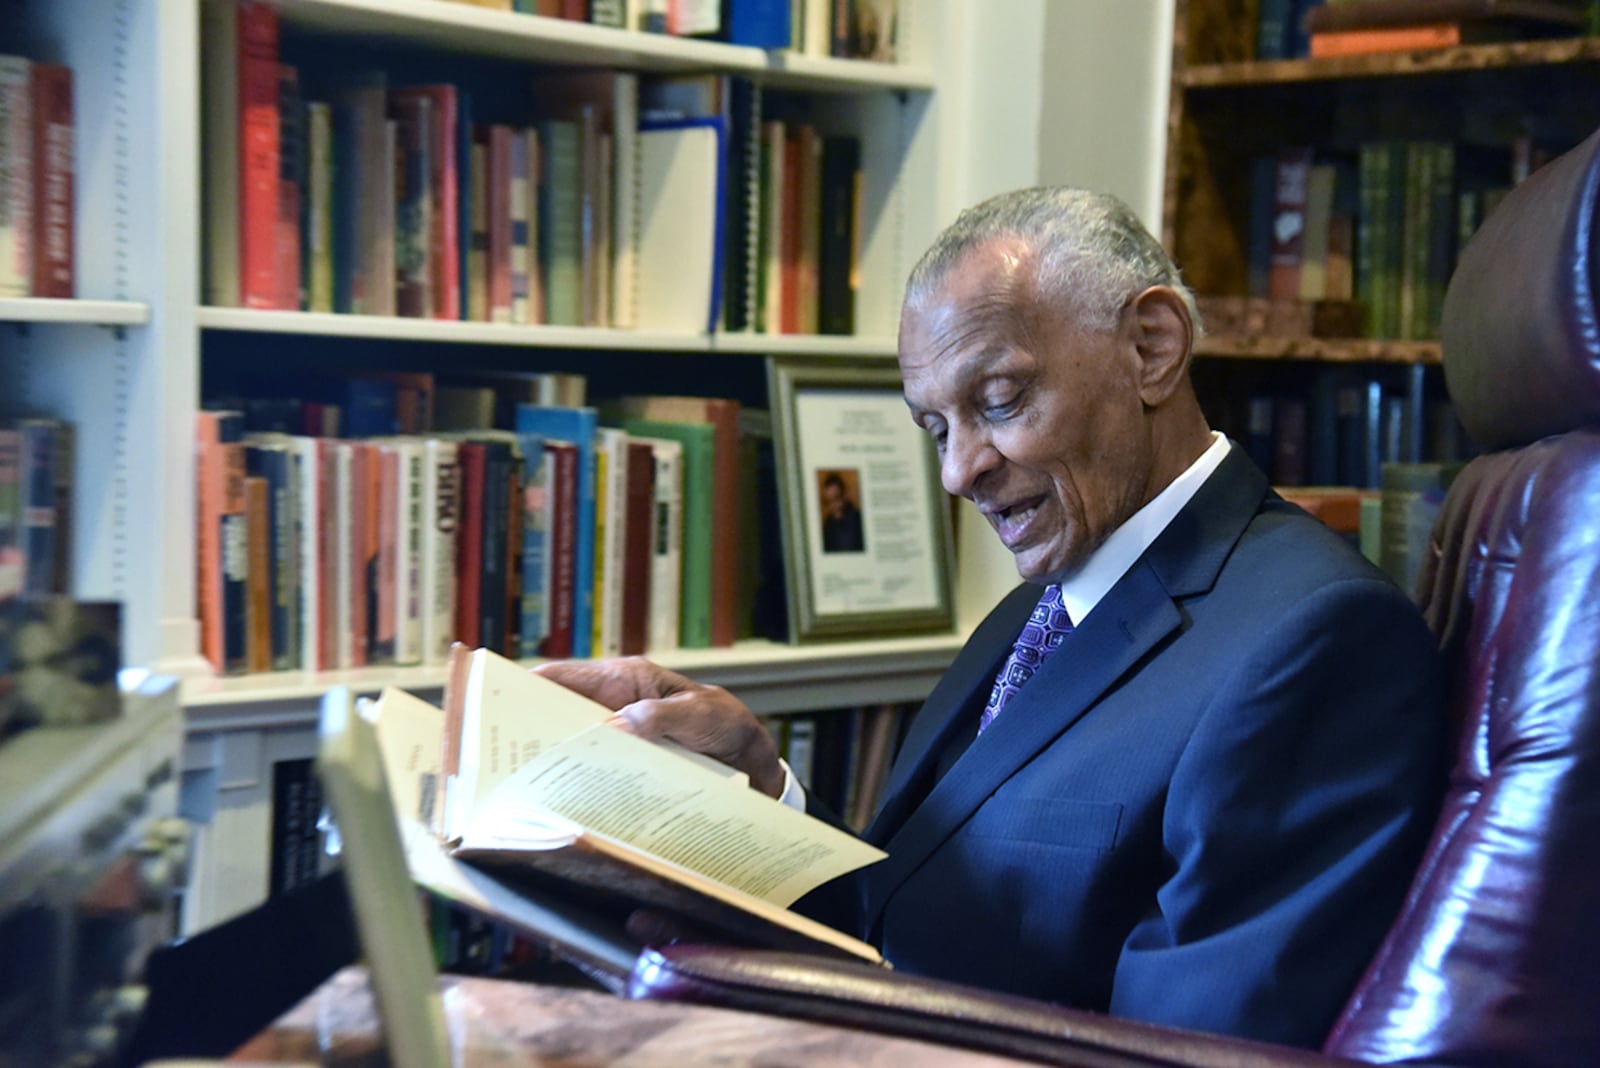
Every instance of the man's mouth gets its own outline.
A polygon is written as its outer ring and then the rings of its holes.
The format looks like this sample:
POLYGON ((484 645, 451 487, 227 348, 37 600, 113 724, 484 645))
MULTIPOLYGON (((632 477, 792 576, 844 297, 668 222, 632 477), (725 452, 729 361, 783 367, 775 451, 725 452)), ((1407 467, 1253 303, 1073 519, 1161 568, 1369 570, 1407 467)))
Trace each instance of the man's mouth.
POLYGON ((1035 497, 1016 502, 990 511, 989 517, 1003 543, 1010 549, 1025 535, 1030 521, 1037 514, 1044 498, 1035 497))

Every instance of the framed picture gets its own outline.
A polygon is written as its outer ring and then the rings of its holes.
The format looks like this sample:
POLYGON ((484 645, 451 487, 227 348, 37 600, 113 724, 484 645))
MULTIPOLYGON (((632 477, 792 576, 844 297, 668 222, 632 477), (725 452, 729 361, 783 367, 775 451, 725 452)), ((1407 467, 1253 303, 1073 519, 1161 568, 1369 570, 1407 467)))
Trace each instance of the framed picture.
POLYGON ((948 498, 940 484, 937 459, 931 438, 911 421, 901 393, 898 370, 891 360, 845 363, 834 360, 778 357, 768 359, 768 376, 778 474, 781 523, 787 578, 790 632, 794 640, 948 631, 954 626, 952 541, 948 498))

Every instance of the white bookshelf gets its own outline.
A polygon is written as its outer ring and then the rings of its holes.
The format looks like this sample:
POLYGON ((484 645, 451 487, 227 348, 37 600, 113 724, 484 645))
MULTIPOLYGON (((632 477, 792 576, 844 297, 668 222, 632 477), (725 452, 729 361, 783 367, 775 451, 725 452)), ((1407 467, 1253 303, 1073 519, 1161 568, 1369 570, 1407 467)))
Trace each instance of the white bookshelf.
MULTIPOLYGON (((917 254, 974 191, 1031 183, 1031 146, 971 152, 987 119, 959 105, 975 84, 994 77, 967 59, 973 29, 1014 32, 980 0, 902 0, 901 64, 815 58, 607 29, 435 0, 278 0, 279 17, 291 31, 520 63, 602 65, 651 72, 714 70, 746 74, 777 90, 815 94, 818 114, 862 139, 866 210, 855 337, 675 335, 219 308, 202 304, 201 0, 23 0, 6 16, 19 48, 37 41, 40 58, 64 61, 76 71, 78 290, 91 300, 0 300, 0 380, 19 405, 61 415, 79 426, 72 577, 75 594, 123 603, 125 662, 182 678, 190 770, 216 776, 218 818, 207 840, 253 856, 216 859, 207 884, 234 908, 254 894, 264 761, 306 751, 317 699, 335 681, 371 692, 389 682, 433 693, 443 682, 437 669, 377 669, 351 677, 297 673, 217 680, 200 658, 195 603, 194 417, 200 402, 202 359, 227 362, 231 344, 254 337, 353 339, 447 348, 523 349, 532 368, 546 351, 653 351, 693 372, 697 356, 823 355, 845 361, 893 356, 902 282, 917 254)), ((924 696, 954 656, 964 635, 1015 578, 972 509, 963 508, 958 539, 958 625, 952 635, 794 646, 749 641, 731 649, 674 652, 659 658, 671 667, 731 688, 763 714, 924 696)), ((1039 16, 1030 2, 1018 42, 1039 16)))

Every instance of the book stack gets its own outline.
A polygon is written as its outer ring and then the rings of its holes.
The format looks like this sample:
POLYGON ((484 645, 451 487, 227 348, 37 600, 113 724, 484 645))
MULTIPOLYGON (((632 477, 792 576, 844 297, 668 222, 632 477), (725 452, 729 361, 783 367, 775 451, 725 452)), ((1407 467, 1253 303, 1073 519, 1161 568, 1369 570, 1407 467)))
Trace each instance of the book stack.
POLYGON ((71 69, 58 64, 36 62, 21 56, 0 54, 0 297, 36 297, 69 298, 75 296, 74 263, 75 234, 73 81, 71 69))
POLYGON ((1574 0, 1331 0, 1305 13, 1305 27, 1309 34, 1309 54, 1314 58, 1445 48, 1461 45, 1583 33, 1589 14, 1586 4, 1574 0))

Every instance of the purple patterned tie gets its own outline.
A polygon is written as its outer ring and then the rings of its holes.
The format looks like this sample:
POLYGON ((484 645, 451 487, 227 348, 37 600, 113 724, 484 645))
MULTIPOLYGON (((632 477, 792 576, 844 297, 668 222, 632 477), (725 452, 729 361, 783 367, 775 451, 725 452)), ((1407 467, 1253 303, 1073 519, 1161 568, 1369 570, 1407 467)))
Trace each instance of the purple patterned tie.
POLYGON ((1048 586, 1014 643, 1013 649, 998 675, 980 720, 978 731, 980 735, 988 728, 1003 707, 1035 672, 1048 654, 1058 648, 1074 626, 1062 603, 1060 585, 1053 584, 1048 586))

